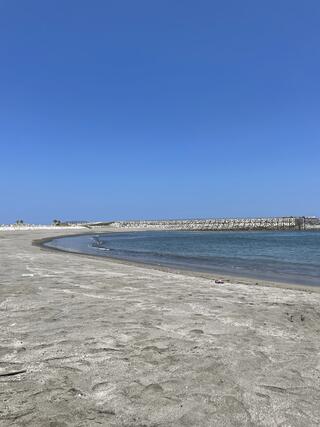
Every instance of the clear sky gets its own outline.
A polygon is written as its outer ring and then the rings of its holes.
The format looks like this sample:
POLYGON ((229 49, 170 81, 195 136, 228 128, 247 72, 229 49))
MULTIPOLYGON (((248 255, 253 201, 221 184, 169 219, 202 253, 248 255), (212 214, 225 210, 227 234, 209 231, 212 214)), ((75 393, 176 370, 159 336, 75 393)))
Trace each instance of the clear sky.
POLYGON ((320 215, 320 0, 219 0, 113 0, 27 0, 0 0, 0 223, 12 222, 19 218, 32 222, 51 222, 53 218, 86 220, 144 218, 173 218, 290 215, 320 215))

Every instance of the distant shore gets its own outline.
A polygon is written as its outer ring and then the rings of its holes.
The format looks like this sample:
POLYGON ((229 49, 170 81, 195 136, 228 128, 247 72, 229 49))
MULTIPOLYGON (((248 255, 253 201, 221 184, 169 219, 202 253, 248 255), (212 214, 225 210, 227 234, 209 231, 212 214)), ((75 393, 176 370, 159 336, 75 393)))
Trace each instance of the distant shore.
POLYGON ((89 222, 82 221, 77 223, 76 221, 64 222, 54 220, 60 224, 44 225, 19 224, 19 223, 7 225, 0 225, 0 230, 42 229, 61 228, 59 229, 71 228, 87 228, 91 229, 109 227, 119 230, 171 230, 206 231, 267 231, 284 230, 288 231, 305 230, 320 231, 320 218, 316 217, 294 216, 284 216, 280 217, 241 218, 184 219, 158 220, 135 220, 89 222))
POLYGON ((58 230, 62 231, 63 230, 82 230, 80 229, 86 230, 87 228, 83 226, 79 225, 66 226, 44 225, 39 225, 29 224, 21 225, 12 224, 8 225, 0 225, 0 231, 25 231, 50 230, 54 231, 58 230))

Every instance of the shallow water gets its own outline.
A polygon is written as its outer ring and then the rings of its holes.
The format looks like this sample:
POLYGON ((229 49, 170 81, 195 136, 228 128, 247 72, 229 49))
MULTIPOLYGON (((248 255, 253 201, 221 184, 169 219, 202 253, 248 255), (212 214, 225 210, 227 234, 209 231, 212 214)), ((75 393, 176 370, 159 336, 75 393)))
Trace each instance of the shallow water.
POLYGON ((320 286, 320 232, 314 232, 203 232, 176 231, 150 231, 146 232, 134 232, 97 234, 57 238, 45 244, 46 246, 69 251, 141 262, 157 265, 245 277, 306 285, 320 286))

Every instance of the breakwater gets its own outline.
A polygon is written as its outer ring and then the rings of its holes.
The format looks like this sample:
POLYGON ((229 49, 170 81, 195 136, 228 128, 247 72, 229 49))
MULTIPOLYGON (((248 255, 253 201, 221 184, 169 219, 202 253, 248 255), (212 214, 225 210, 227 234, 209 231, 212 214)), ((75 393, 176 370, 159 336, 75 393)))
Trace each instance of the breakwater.
POLYGON ((214 231, 222 231, 261 230, 304 230, 308 228, 308 223, 305 217, 273 217, 271 218, 238 218, 208 219, 176 220, 151 220, 129 221, 121 221, 113 222, 112 226, 116 228, 132 229, 169 230, 214 231))

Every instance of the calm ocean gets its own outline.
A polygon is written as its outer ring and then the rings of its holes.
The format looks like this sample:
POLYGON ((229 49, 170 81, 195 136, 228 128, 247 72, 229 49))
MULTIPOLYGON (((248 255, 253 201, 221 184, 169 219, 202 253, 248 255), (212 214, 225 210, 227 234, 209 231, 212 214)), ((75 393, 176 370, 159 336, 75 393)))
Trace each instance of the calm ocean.
POLYGON ((190 270, 225 274, 244 277, 277 281, 307 285, 320 286, 320 232, 201 232, 150 231, 146 232, 132 232, 85 235, 52 239, 46 246, 73 252, 79 252, 93 255, 116 258, 190 270))

